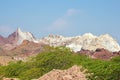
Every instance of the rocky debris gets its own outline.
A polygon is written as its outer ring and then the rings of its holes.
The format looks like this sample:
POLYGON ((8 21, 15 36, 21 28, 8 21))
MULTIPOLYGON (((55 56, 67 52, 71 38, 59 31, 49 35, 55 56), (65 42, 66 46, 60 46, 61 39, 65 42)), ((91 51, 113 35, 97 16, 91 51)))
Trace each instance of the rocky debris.
POLYGON ((37 80, 87 80, 85 72, 85 70, 83 71, 81 71, 81 68, 83 68, 76 65, 75 65, 70 68, 66 70, 59 70, 55 69, 44 75, 37 80))

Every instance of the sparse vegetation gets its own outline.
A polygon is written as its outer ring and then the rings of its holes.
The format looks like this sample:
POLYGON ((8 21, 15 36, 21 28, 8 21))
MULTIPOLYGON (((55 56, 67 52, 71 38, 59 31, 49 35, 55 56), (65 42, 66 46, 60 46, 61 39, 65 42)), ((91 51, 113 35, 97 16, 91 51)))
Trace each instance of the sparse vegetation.
POLYGON ((93 73, 90 77, 89 75, 90 80, 120 80, 120 57, 113 58, 111 61, 95 60, 90 58, 86 56, 81 55, 76 53, 71 52, 68 48, 62 47, 52 48, 54 47, 48 47, 48 45, 45 49, 45 51, 39 54, 28 61, 26 62, 19 61, 17 62, 13 62, 11 63, 7 66, 0 66, 0 78, 5 77, 13 77, 20 78, 22 80, 27 80, 36 79, 48 72, 52 70, 53 69, 66 69, 74 65, 80 65, 87 69, 89 73, 93 73))

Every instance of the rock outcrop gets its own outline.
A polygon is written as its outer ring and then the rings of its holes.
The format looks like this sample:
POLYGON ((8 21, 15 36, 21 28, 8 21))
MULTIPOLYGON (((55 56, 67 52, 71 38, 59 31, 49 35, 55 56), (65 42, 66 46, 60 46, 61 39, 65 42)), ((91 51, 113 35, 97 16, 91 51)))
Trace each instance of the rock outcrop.
POLYGON ((113 57, 113 53, 107 50, 102 48, 103 49, 98 49, 100 48, 96 49, 96 50, 93 55, 95 58, 100 59, 107 60, 112 58, 113 57))
POLYGON ((20 28, 17 29, 17 30, 8 36, 8 40, 13 44, 15 44, 19 45, 25 40, 34 41, 32 42, 37 42, 35 38, 32 33, 28 32, 22 32, 20 28))
POLYGON ((118 52, 112 52, 107 50, 107 49, 102 48, 98 48, 94 51, 86 50, 82 49, 79 51, 77 52, 83 55, 86 55, 92 58, 96 59, 109 60, 113 57, 116 56, 120 56, 120 51, 118 52))

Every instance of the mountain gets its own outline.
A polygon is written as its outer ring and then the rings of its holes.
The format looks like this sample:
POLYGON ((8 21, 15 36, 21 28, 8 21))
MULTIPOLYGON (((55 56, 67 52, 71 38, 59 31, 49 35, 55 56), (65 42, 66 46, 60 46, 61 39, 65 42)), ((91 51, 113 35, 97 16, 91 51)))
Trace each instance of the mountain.
POLYGON ((116 40, 112 38, 109 34, 106 34, 98 36, 94 36, 93 34, 89 33, 85 33, 85 34, 81 36, 69 37, 65 37, 58 35, 50 35, 47 37, 43 37, 45 38, 40 39, 40 42, 43 42, 51 46, 64 46, 68 47, 75 52, 82 50, 80 49, 92 50, 94 51, 98 48, 103 48, 113 52, 116 52, 120 50, 120 47, 116 40))
POLYGON ((15 44, 19 45, 25 40, 34 41, 32 42, 37 42, 34 36, 29 32, 22 32, 20 28, 19 27, 16 31, 9 35, 7 39, 13 44, 15 44))
POLYGON ((2 45, 2 48, 5 49, 11 50, 12 49, 20 45, 21 45, 24 40, 27 40, 31 42, 38 43, 42 43, 52 46, 64 46, 70 48, 72 51, 77 52, 81 50, 82 49, 94 51, 98 48, 103 48, 108 50, 112 52, 116 52, 120 51, 120 47, 116 40, 112 38, 109 34, 99 35, 101 36, 96 36, 90 33, 85 33, 84 35, 80 36, 70 37, 66 37, 59 35, 52 35, 52 34, 46 37, 44 37, 38 40, 34 37, 32 33, 28 32, 24 32, 20 30, 22 29, 18 28, 16 31, 11 34, 6 38, 5 38, 1 36, 0 37, 0 45, 2 45))

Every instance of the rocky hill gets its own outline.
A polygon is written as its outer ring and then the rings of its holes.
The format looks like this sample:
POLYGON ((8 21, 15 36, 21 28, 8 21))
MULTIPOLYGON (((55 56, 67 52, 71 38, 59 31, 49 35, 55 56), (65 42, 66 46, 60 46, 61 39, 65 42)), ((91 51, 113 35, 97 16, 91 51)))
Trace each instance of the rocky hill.
POLYGON ((90 33, 87 33, 81 36, 69 37, 65 37, 58 35, 50 35, 47 37, 45 37, 39 40, 45 43, 50 45, 51 46, 64 46, 68 47, 75 52, 82 50, 80 49, 92 50, 94 51, 98 48, 103 48, 113 52, 118 51, 120 50, 120 47, 116 40, 114 39, 108 34, 98 36, 94 36, 94 35, 90 33))

